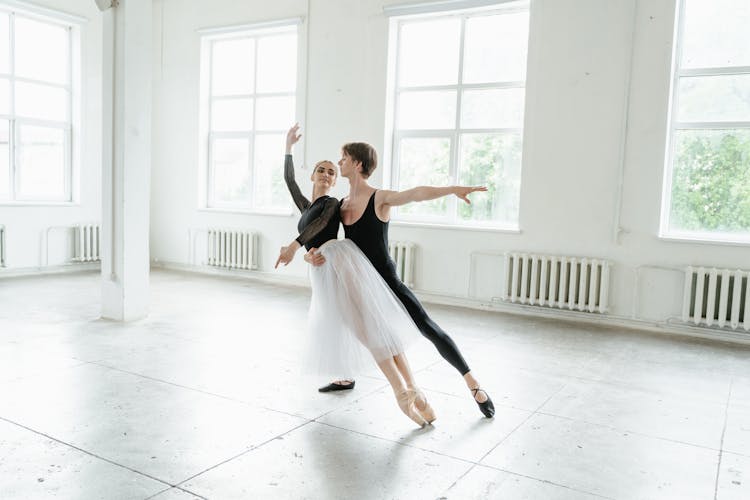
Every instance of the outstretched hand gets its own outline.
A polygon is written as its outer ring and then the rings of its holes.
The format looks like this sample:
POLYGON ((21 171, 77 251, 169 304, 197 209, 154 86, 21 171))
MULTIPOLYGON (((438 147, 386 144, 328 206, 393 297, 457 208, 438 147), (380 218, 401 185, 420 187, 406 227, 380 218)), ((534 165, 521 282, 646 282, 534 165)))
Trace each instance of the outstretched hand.
POLYGON ((478 191, 487 191, 487 187, 483 186, 456 186, 454 193, 456 196, 464 201, 468 204, 472 204, 468 197, 469 194, 478 191))
POLYGON ((291 246, 285 246, 281 247, 280 254, 278 259, 274 267, 274 268, 278 268, 280 263, 284 264, 285 266, 292 261, 296 252, 297 248, 291 246))
POLYGON ((318 248, 313 247, 305 254, 304 259, 305 261, 314 266, 320 266, 324 264, 326 260, 324 256, 323 256, 318 252, 318 248))
POLYGON ((286 148, 287 154, 291 153, 292 146, 300 140, 302 134, 298 134, 299 128, 300 128, 299 123, 295 123, 289 130, 287 133, 286 142, 286 148))

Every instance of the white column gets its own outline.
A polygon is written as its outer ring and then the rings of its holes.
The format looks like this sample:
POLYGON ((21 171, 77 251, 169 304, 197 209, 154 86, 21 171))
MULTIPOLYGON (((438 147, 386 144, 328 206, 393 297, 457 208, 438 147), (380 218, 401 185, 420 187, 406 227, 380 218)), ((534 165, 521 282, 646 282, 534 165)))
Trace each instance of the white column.
POLYGON ((103 12, 103 149, 102 274, 102 317, 122 321, 131 321, 147 316, 149 293, 149 208, 150 200, 152 41, 152 0, 120 0, 119 5, 103 12))

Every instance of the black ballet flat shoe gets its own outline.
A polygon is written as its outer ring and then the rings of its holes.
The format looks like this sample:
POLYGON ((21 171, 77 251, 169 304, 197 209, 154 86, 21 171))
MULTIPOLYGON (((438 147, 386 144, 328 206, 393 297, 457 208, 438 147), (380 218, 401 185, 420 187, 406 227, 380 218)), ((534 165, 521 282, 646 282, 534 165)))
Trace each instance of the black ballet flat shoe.
POLYGON ((480 410, 486 418, 493 418, 495 413, 495 408, 493 403, 491 399, 488 394, 482 388, 471 389, 471 390, 475 400, 480 410), (484 402, 480 402, 476 401, 476 396, 479 391, 483 392, 487 396, 487 400, 484 402))
POLYGON ((338 384, 333 382, 325 386, 319 388, 318 391, 322 393, 337 391, 349 390, 353 389, 355 385, 355 381, 351 381, 351 383, 347 384, 338 384))

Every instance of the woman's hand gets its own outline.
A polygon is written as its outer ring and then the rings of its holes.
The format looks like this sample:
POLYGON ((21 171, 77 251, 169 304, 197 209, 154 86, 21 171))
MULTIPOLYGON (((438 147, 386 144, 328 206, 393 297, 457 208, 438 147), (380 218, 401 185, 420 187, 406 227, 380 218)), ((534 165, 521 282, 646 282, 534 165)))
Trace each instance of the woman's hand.
POLYGON ((317 267, 322 265, 326 262, 325 257, 318 253, 318 248, 312 247, 304 256, 304 260, 310 264, 317 267))
POLYGON ((300 127, 298 123, 295 123, 289 130, 287 134, 286 141, 286 154, 291 154, 292 146, 300 140, 302 134, 297 134, 300 127))
POLYGON ((277 268, 280 263, 284 264, 285 266, 292 261, 296 252, 300 247, 299 243, 296 240, 289 245, 281 247, 279 257, 274 267, 277 268))
POLYGON ((457 186, 453 189, 455 189, 454 194, 459 198, 466 202, 467 204, 471 204, 471 202, 468 198, 468 194, 479 191, 487 191, 487 187, 483 186, 457 186))

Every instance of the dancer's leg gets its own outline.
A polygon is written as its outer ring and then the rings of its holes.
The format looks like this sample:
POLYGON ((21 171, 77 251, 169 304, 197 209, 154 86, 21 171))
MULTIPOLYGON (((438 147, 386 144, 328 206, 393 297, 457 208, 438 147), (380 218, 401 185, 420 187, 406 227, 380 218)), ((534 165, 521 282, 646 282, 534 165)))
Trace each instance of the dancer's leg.
POLYGON ((386 377, 394 392, 399 407, 402 411, 406 415, 421 427, 429 423, 417 409, 416 404, 419 394, 413 389, 407 388, 401 376, 394 357, 392 357, 377 362, 378 366, 386 377))
POLYGON ((394 393, 398 394, 404 391, 408 388, 402 379, 393 357, 382 361, 378 361, 377 364, 381 371, 385 376, 392 388, 394 393))
POLYGON ((406 357, 404 353, 393 356, 393 358, 396 366, 399 372, 405 383, 407 388, 413 388, 416 386, 413 375, 411 371, 410 366, 406 357))
POLYGON ((393 357, 397 368, 401 376, 404 380, 407 388, 416 391, 417 395, 415 402, 415 406, 424 419, 429 423, 431 423, 436 419, 436 415, 429 403, 425 395, 417 386, 407 358, 403 352, 393 357))
POLYGON ((395 275, 385 280, 397 297, 402 303, 423 336, 433 343, 442 357, 461 373, 475 400, 486 417, 492 417, 494 413, 494 405, 485 391, 480 389, 480 384, 474 376, 455 343, 448 334, 444 331, 429 317, 419 301, 403 282, 395 275))

